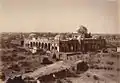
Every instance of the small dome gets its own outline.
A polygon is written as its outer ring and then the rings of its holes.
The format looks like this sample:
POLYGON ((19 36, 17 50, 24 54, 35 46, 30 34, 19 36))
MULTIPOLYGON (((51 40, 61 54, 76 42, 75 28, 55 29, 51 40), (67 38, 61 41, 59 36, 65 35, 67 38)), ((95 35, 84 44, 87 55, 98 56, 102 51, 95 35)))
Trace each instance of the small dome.
POLYGON ((56 35, 54 39, 57 40, 63 40, 67 38, 63 35, 56 35))
POLYGON ((28 38, 33 39, 31 38, 36 38, 36 34, 31 33, 28 38))
POLYGON ((97 35, 93 35, 95 36, 92 36, 92 38, 96 39, 100 39, 101 36, 97 35))

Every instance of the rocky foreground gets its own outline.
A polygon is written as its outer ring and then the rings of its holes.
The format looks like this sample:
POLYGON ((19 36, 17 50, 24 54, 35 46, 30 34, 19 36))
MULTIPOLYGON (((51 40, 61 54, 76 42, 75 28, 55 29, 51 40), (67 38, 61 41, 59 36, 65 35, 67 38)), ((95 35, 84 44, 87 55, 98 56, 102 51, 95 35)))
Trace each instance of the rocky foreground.
MULTIPOLYGON (((81 59, 85 61, 89 64, 89 70, 81 74, 77 74, 79 75, 76 77, 67 77, 63 79, 59 79, 63 82, 61 83, 98 83, 96 82, 101 83, 120 83, 118 82, 120 78, 120 65, 119 67, 120 61, 120 53, 89 53, 84 55, 81 59)), ((40 65, 39 58, 41 58, 41 56, 39 55, 30 55, 28 56, 29 53, 23 52, 18 52, 7 50, 8 51, 3 51, 0 53, 2 58, 2 62, 1 66, 2 66, 1 72, 5 72, 8 77, 10 73, 10 72, 14 71, 16 74, 16 72, 20 73, 31 72, 35 70, 40 67, 42 67, 45 65, 40 65), (27 70, 29 71, 26 71, 27 70)), ((0 83, 2 83, 2 80, 0 80, 0 83)))

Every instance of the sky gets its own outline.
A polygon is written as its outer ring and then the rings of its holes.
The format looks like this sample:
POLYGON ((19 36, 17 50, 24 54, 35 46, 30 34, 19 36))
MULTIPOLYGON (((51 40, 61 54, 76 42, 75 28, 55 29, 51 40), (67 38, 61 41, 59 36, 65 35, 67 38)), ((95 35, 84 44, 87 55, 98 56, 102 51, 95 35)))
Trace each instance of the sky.
POLYGON ((119 20, 118 23, 119 25, 118 30, 119 28, 118 33, 120 33, 120 0, 118 2, 118 10, 119 14, 118 12, 119 16, 119 20))
POLYGON ((120 17, 118 11, 120 6, 118 0, 0 0, 0 32, 31 32, 35 31, 36 32, 75 32, 77 27, 78 28, 81 25, 83 25, 87 27, 89 32, 96 33, 112 33, 110 34, 120 33, 120 28, 119 30, 120 22, 119 24, 120 17))

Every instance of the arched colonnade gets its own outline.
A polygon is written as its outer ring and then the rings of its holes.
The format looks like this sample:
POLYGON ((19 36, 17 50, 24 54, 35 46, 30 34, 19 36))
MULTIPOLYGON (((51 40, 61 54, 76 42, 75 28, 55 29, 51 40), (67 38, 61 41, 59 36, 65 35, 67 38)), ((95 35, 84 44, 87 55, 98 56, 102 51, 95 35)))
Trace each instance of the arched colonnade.
POLYGON ((34 47, 41 48, 49 50, 51 49, 51 43, 49 42, 35 42, 31 41, 28 43, 26 43, 26 46, 30 48, 34 47))

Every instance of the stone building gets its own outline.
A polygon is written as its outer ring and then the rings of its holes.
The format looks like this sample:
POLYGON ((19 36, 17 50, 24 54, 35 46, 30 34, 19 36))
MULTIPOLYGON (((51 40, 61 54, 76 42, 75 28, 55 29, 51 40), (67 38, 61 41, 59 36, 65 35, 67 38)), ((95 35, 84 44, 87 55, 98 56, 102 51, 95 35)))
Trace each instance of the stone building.
POLYGON ((58 35, 56 36, 55 37, 54 42, 55 46, 54 44, 55 49, 59 52, 75 52, 80 51, 80 47, 79 49, 80 44, 78 40, 76 39, 67 39, 67 37, 63 35, 58 35))
POLYGON ((33 47, 42 48, 49 50, 50 50, 51 41, 47 40, 49 39, 43 39, 45 38, 39 39, 40 38, 34 39, 35 38, 31 39, 24 39, 24 47, 33 48, 33 47))
POLYGON ((42 38, 36 37, 35 33, 34 35, 32 34, 30 34, 29 37, 24 39, 24 47, 26 48, 30 48, 31 49, 35 47, 40 48, 47 49, 45 50, 50 50, 51 49, 50 46, 52 41, 50 41, 50 40, 46 38, 42 38))
POLYGON ((35 48, 35 47, 39 49, 39 48, 48 50, 49 51, 65 52, 83 52, 96 51, 101 49, 105 47, 106 44, 105 39, 103 39, 99 37, 95 38, 96 37, 91 38, 93 37, 89 34, 85 34, 84 36, 79 35, 81 34, 74 33, 76 34, 71 34, 73 35, 72 38, 67 38, 67 36, 63 35, 60 34, 55 36, 54 40, 51 40, 47 38, 42 37, 40 38, 35 36, 37 35, 33 34, 30 34, 28 38, 24 39, 24 47, 26 47, 30 49, 35 48), (88 36, 85 36, 86 35, 88 36))
POLYGON ((105 48, 106 44, 106 43, 105 39, 99 38, 101 37, 93 38, 92 37, 92 36, 88 34, 90 36, 86 38, 85 36, 83 39, 83 36, 77 35, 75 32, 75 36, 72 36, 75 38, 68 39, 64 39, 58 40, 57 45, 58 49, 59 47, 59 52, 86 52, 95 51, 105 48))
POLYGON ((80 51, 80 44, 78 40, 77 39, 73 39, 71 40, 60 40, 59 43, 59 52, 76 52, 80 51))

